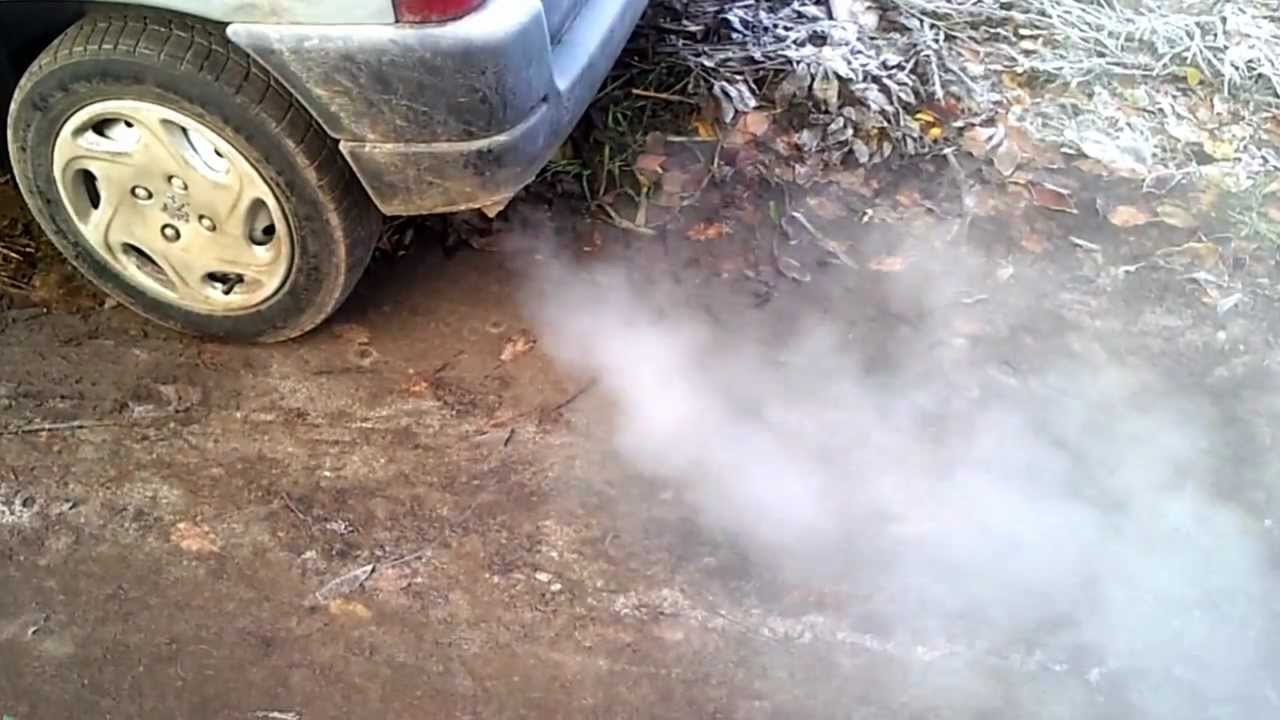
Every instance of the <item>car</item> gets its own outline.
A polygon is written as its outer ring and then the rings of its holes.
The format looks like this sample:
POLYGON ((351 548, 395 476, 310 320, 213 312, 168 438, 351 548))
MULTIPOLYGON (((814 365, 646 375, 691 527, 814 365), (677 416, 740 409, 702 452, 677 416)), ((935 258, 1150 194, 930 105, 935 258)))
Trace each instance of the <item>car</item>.
POLYGON ((319 325, 343 303, 368 263, 386 217, 500 208, 548 162, 590 103, 644 10, 645 0, 151 0, 144 2, 35 2, 0 0, 0 92, 8 92, 8 149, 13 175, 37 221, 66 258, 104 292, 152 320, 185 332, 234 340, 268 342, 294 338, 319 325))

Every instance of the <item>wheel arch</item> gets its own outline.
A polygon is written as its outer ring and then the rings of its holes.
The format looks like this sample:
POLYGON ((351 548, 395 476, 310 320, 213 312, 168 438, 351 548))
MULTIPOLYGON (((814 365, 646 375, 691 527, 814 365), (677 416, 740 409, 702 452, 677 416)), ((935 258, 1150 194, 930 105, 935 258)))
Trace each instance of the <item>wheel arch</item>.
MULTIPOLYGON (((0 128, 6 127, 13 94, 22 75, 43 50, 62 33, 83 17, 89 2, 52 3, 51 2, 0 1, 0 128)), ((0 160, 7 171, 9 165, 9 150, 7 141, 0 144, 0 160)))
MULTIPOLYGON (((52 2, 48 0, 0 0, 0 129, 6 126, 13 93, 21 77, 34 60, 65 31, 87 14, 127 10, 165 12, 218 23, 241 22, 375 23, 395 21, 390 0, 355 2, 348 0, 142 0, 135 2, 121 2, 117 0, 85 0, 52 2)), ((0 167, 7 169, 9 165, 8 142, 0 142, 0 167)))

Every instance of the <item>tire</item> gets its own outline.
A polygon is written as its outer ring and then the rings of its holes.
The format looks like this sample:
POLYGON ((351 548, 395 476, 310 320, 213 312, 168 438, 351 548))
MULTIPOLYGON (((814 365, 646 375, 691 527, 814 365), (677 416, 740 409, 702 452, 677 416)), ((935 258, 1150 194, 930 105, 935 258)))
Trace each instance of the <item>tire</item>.
MULTIPOLYGON (((283 86, 245 53, 230 43, 217 25, 159 13, 89 15, 68 30, 34 62, 20 80, 11 107, 8 135, 15 176, 33 213, 59 250, 97 286, 143 316, 186 333, 242 341, 274 342, 296 337, 319 325, 346 299, 369 260, 383 220, 333 141, 283 86), (115 101, 172 112, 211 137, 258 174, 257 187, 268 188, 284 218, 268 217, 273 235, 279 222, 287 223, 288 259, 277 260, 278 272, 258 290, 269 294, 257 304, 232 311, 214 311, 163 293, 162 277, 153 286, 92 244, 87 223, 58 185, 69 182, 67 167, 55 167, 55 144, 73 130, 68 122, 88 107, 106 107, 115 101)), ((245 278, 221 274, 222 294, 238 302, 245 278)), ((187 223, 187 209, 164 189, 163 211, 187 223)), ((116 187, 111 188, 115 203, 100 193, 97 202, 126 210, 116 187)), ((142 223, 118 223, 130 233, 151 232, 151 228, 129 229, 142 223)), ((200 230, 181 225, 184 241, 200 230)), ((133 185, 134 199, 152 191, 133 185)), ((194 210, 198 194, 193 186, 190 204, 194 210)), ((140 250, 142 268, 149 256, 140 250)), ((133 129, 128 120, 113 121, 133 129)))

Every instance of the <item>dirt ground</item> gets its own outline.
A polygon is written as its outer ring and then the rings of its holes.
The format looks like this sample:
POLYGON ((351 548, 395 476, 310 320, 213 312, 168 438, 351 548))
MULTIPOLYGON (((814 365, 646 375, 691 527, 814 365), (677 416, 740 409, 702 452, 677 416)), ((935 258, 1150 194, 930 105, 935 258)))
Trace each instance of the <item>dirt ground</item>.
MULTIPOLYGON (((816 577, 785 575, 700 520, 678 484, 642 476, 611 446, 612 398, 585 373, 562 367, 518 292, 547 246, 443 255, 435 242, 421 242, 403 257, 379 263, 332 322, 298 342, 268 347, 229 346, 177 336, 104 302, 51 259, 38 269, 55 290, 9 303, 0 318, 0 708, 6 718, 247 718, 860 717, 1058 717, 1033 697, 1008 690, 1004 709, 957 707, 902 685, 928 668, 928 653, 899 651, 857 619, 832 620, 835 603, 816 577), (525 329, 540 342, 504 363, 504 343, 525 329)), ((1092 213, 979 216, 965 239, 902 193, 886 186, 866 198, 896 198, 900 217, 872 225, 835 217, 824 227, 856 243, 858 269, 807 261, 812 281, 752 281, 740 272, 750 228, 653 237, 559 215, 526 229, 590 266, 619 263, 640 282, 663 288, 671 302, 727 328, 777 328, 807 313, 831 319, 845 332, 838 345, 888 382, 937 387, 963 403, 1011 392, 1035 392, 1036 370, 1067 358, 1109 359, 1148 371, 1150 394, 1188 387, 1220 433, 1206 453, 1230 474, 1223 489, 1260 518, 1278 511, 1265 486, 1279 407, 1271 401, 1277 248, 1216 242, 1213 258, 1243 295, 1191 278, 1197 257, 1154 262, 1158 250, 1198 240, 1197 230, 1159 225, 1117 230, 1092 213), (963 276, 952 294, 919 292, 963 276)), ((4 186, 2 222, 23 222, 11 186, 4 186)), ((1098 705, 1098 717, 1133 717, 1121 702, 1098 705)), ((1080 185, 1076 202, 1114 193, 1080 185)), ((714 219, 729 200, 689 211, 714 219)), ((543 210, 530 201, 514 213, 542 219, 543 210)))

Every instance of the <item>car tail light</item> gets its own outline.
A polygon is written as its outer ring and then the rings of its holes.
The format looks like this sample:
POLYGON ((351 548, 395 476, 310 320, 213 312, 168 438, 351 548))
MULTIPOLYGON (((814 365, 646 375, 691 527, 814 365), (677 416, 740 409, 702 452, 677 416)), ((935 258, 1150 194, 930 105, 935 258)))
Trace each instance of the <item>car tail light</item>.
POLYGON ((470 13, 483 4, 484 0, 393 0, 396 18, 398 22, 407 23, 430 23, 454 20, 470 13))

